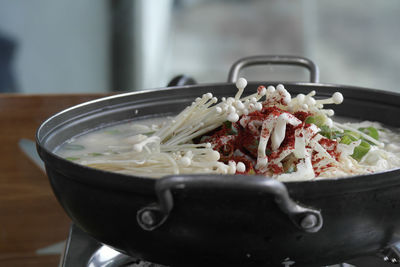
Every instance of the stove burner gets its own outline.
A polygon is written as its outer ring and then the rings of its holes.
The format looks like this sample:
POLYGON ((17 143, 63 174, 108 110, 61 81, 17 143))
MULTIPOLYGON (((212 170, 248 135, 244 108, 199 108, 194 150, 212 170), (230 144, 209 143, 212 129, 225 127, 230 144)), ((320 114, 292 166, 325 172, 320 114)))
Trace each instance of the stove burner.
POLYGON ((72 224, 64 252, 60 263, 60 267, 168 267, 165 266, 136 259, 118 252, 111 248, 100 243, 85 233, 74 224, 72 224))
MULTIPOLYGON (((65 250, 60 263, 60 267, 168 267, 166 266, 157 264, 136 259, 118 252, 107 246, 100 243, 85 233, 75 225, 72 224, 66 244, 65 250)), ((349 261, 345 263, 338 264, 324 267, 385 267, 394 266, 394 264, 400 264, 400 243, 398 243, 384 250, 376 256, 369 256, 349 261)), ((291 264, 289 260, 286 265, 284 263, 282 266, 296 267, 296 264, 291 264)))
POLYGON ((89 260, 87 266, 91 267, 104 266, 124 266, 132 264, 135 264, 135 260, 130 257, 120 253, 112 249, 107 246, 103 245, 98 249, 96 251, 89 260))
POLYGON ((166 267, 161 265, 160 265, 135 259, 131 257, 118 252, 105 245, 103 245, 95 252, 89 260, 87 264, 88 267, 118 267, 122 266, 131 267, 166 267))

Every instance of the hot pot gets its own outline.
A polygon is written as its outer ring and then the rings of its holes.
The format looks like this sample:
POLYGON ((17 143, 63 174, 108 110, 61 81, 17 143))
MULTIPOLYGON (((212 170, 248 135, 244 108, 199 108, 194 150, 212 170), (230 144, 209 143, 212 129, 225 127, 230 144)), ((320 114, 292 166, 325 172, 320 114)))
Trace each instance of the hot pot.
POLYGON ((211 92, 218 97, 235 95, 237 89, 234 84, 241 69, 247 66, 259 64, 287 64, 304 66, 311 72, 311 82, 297 83, 260 81, 249 83, 244 93, 250 94, 261 84, 265 85, 283 83, 292 95, 316 90, 318 96, 328 97, 337 91, 343 92, 345 103, 334 107, 337 115, 358 119, 378 121, 393 127, 400 127, 400 94, 366 88, 318 83, 318 68, 309 59, 284 56, 262 56, 241 59, 232 66, 227 83, 192 85, 185 85, 111 96, 77 105, 52 116, 41 125, 37 132, 37 149, 45 164, 48 177, 57 199, 75 224, 97 240, 123 253, 145 260, 171 266, 192 266, 194 261, 198 266, 281 266, 289 261, 295 262, 295 266, 319 266, 341 262, 364 255, 388 252, 393 244, 400 240, 400 169, 373 174, 344 178, 282 183, 267 177, 231 175, 178 175, 155 179, 131 176, 109 172, 80 165, 57 156, 53 151, 61 144, 72 137, 99 127, 124 121, 156 116, 176 114, 202 94, 211 92))

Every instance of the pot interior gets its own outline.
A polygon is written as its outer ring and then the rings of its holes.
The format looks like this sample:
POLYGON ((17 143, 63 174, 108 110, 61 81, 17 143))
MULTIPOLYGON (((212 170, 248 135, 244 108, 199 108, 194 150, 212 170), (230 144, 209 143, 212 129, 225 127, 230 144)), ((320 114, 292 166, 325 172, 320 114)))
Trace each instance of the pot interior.
MULTIPOLYGON (((124 94, 103 98, 72 107, 53 116, 42 124, 37 133, 37 140, 39 152, 45 162, 57 160, 59 164, 58 168, 63 171, 68 167, 80 168, 79 172, 86 171, 93 171, 93 169, 81 166, 63 159, 53 153, 60 145, 72 138, 96 129, 128 121, 176 114, 192 103, 194 99, 211 91, 216 98, 234 96, 237 90, 234 84, 225 84, 216 84, 200 85, 166 88, 124 94)), ((306 94, 313 90, 317 93, 316 97, 330 97, 334 92, 339 91, 344 95, 344 102, 339 105, 334 105, 330 108, 334 109, 336 115, 353 119, 377 121, 389 127, 400 127, 400 120, 396 119, 400 117, 400 94, 364 88, 335 85, 304 83, 284 83, 285 87, 293 97, 300 93, 306 94)), ((244 95, 255 93, 259 85, 277 85, 277 82, 252 82, 245 88, 244 95)), ((128 178, 124 175, 117 175, 113 173, 114 180, 116 176, 128 178)), ((103 176, 107 176, 105 171, 98 171, 103 176)))

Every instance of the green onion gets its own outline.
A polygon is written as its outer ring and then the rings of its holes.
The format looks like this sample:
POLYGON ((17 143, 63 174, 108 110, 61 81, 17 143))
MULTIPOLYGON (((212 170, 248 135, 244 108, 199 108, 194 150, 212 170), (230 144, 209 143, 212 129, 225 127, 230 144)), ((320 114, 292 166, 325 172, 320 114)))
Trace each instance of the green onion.
POLYGON ((345 135, 341 138, 340 143, 342 143, 348 145, 352 142, 355 141, 351 139, 348 135, 345 135))
POLYGON ((377 140, 379 140, 379 133, 377 129, 373 127, 368 127, 366 128, 359 128, 358 130, 368 135, 377 140))
POLYGON ((370 149, 370 144, 365 141, 362 141, 360 145, 354 148, 354 151, 352 155, 351 155, 355 160, 359 161, 367 154, 370 149))
POLYGON ((310 116, 306 118, 305 123, 311 124, 315 124, 315 118, 312 116, 310 116))
POLYGON ((64 147, 64 149, 69 150, 82 150, 86 148, 82 145, 76 144, 66 144, 64 147))
MULTIPOLYGON (((348 145, 353 142, 361 139, 361 144, 356 147, 355 147, 352 155, 351 155, 355 160, 359 161, 368 153, 370 149, 370 145, 368 141, 363 139, 361 135, 361 134, 348 130, 344 130, 344 132, 340 142, 341 143, 348 145)), ((360 128, 359 130, 364 132, 367 133, 365 131, 360 129, 369 129, 367 128, 360 128)), ((372 130, 368 132, 370 132, 374 133, 374 131, 372 130)))
POLYGON ((348 130, 344 130, 344 135, 346 135, 350 137, 353 141, 357 141, 358 140, 361 138, 361 134, 351 131, 348 130))
POLYGON ((321 131, 319 133, 323 136, 327 138, 332 140, 333 139, 337 139, 342 137, 343 135, 344 134, 339 131, 333 131, 332 128, 331 128, 326 125, 324 125, 320 127, 321 131))
POLYGON ((320 127, 321 131, 319 133, 327 138, 331 139, 332 131, 330 127, 326 126, 322 126, 320 127))
POLYGON ((306 123, 310 123, 310 124, 312 123, 318 126, 319 127, 323 126, 324 125, 326 121, 326 117, 323 115, 317 115, 308 117, 307 118, 305 121, 306 123))

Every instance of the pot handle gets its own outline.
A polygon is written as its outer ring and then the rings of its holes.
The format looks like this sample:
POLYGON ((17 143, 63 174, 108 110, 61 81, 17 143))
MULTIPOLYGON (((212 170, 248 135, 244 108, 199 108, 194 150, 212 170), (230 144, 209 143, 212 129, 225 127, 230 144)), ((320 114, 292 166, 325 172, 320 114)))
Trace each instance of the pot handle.
POLYGON ((270 64, 279 65, 290 65, 301 66, 307 68, 310 72, 310 82, 315 83, 319 83, 319 70, 317 65, 312 61, 306 58, 294 56, 284 56, 282 55, 268 56, 262 55, 264 56, 255 56, 247 57, 240 59, 233 64, 229 72, 228 77, 228 83, 235 83, 238 79, 240 71, 244 68, 249 66, 258 65, 270 64))
POLYGON ((167 87, 180 86, 190 85, 194 85, 197 84, 196 79, 195 81, 192 77, 185 75, 177 75, 179 76, 175 76, 168 84, 167 87))
POLYGON ((293 201, 290 197, 286 187, 284 184, 274 179, 258 176, 248 176, 244 177, 239 175, 233 175, 221 177, 217 177, 210 175, 190 175, 186 176, 167 176, 156 181, 155 186, 155 191, 158 199, 158 203, 154 203, 144 207, 137 212, 137 221, 141 228, 148 231, 154 230, 160 226, 165 222, 174 206, 174 202, 171 190, 175 189, 194 188, 215 188, 219 189, 226 188, 245 190, 250 190, 274 195, 274 200, 283 213, 287 214, 296 227, 305 232, 313 233, 317 232, 321 229, 323 222, 322 216, 320 211, 306 207, 293 201))

